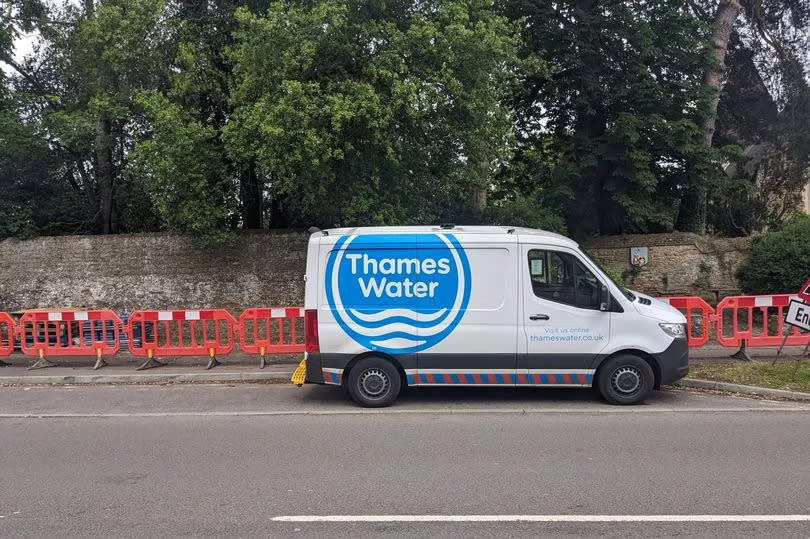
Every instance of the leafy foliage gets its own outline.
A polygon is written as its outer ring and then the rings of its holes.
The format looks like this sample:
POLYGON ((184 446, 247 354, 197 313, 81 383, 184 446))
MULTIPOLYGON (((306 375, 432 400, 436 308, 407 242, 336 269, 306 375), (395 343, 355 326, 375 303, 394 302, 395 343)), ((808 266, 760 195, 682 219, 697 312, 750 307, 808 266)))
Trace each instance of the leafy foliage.
POLYGON ((555 3, 507 0, 504 7, 511 17, 525 19, 524 55, 546 58, 548 72, 529 79, 517 99, 518 116, 517 123, 521 144, 517 157, 516 182, 535 190, 538 183, 565 216, 572 233, 603 233, 669 231, 674 227, 682 191, 713 174, 709 162, 712 156, 701 140, 695 120, 702 97, 702 72, 707 44, 705 27, 677 0, 656 0, 644 3, 644 10, 635 2, 584 2, 576 0, 555 3))
POLYGON ((713 141, 708 145, 700 129, 712 112, 705 74, 715 68, 709 37, 720 0, 563 0, 555 3, 527 0, 133 0, 0 0, 0 236, 169 230, 189 232, 210 241, 225 241, 236 228, 429 223, 496 223, 547 228, 576 235, 699 229, 707 206, 709 231, 745 235, 777 224, 793 211, 810 172, 810 95, 808 55, 810 14, 803 0, 745 0, 730 37, 713 141), (38 37, 34 52, 20 60, 13 47, 24 34, 38 37))
POLYGON ((140 94, 138 101, 151 121, 153 132, 150 138, 140 143, 132 154, 132 176, 149 179, 147 190, 157 213, 166 229, 192 232, 210 241, 221 241, 227 237, 226 221, 233 210, 233 186, 229 181, 217 142, 214 128, 196 121, 188 116, 187 111, 176 104, 170 103, 166 97, 156 93, 140 94))
POLYGON ((494 166, 508 157, 511 117, 502 103, 511 79, 517 39, 513 26, 481 0, 451 0, 415 4, 403 0, 383 3, 376 0, 326 1, 310 4, 285 1, 271 3, 266 17, 259 17, 243 9, 237 12, 239 27, 231 53, 234 64, 234 120, 225 129, 231 156, 253 158, 271 179, 269 188, 293 224, 392 224, 436 221, 461 209, 472 186, 487 187, 494 166))
POLYGON ((810 275, 810 215, 800 214, 795 216, 778 229, 768 232, 756 241, 749 250, 746 261, 737 269, 736 276, 743 290, 750 294, 796 293, 810 275))

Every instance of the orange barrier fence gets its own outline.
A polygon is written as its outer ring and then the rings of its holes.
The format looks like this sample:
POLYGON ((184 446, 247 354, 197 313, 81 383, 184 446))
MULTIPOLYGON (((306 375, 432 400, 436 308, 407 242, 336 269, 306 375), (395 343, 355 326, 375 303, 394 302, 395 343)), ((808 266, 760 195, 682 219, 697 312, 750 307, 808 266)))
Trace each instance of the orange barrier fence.
POLYGON ((743 296, 727 297, 720 301, 715 310, 716 328, 716 339, 719 344, 728 347, 747 347, 780 346, 784 344, 789 346, 806 345, 810 342, 810 333, 801 333, 798 328, 784 325, 785 312, 792 300, 798 300, 798 296, 787 294, 779 295, 743 296))
POLYGON ((711 336, 711 330, 714 313, 714 309, 701 297, 671 297, 669 298, 659 298, 682 312, 685 316, 687 320, 687 334, 689 347, 700 347, 705 345, 709 340, 711 336))
MULTIPOLYGON (((31 368, 52 366, 47 357, 70 356, 96 356, 96 369, 105 364, 103 357, 117 354, 123 343, 133 355, 147 358, 139 369, 162 365, 156 358, 162 356, 209 356, 208 369, 219 363, 216 358, 231 353, 238 342, 242 353, 259 355, 264 368, 266 355, 304 353, 304 309, 299 307, 251 308, 241 313, 238 320, 224 309, 178 310, 167 311, 147 310, 132 312, 126 324, 111 310, 26 311, 17 322, 9 313, 0 312, 0 357, 9 356, 18 345, 23 354, 39 358, 31 368)), ((747 358, 746 347, 810 345, 810 333, 801 331, 784 323, 785 314, 791 300, 799 299, 794 294, 725 297, 714 309, 701 297, 679 297, 659 298, 682 312, 686 316, 688 344, 694 349, 713 341, 725 347, 740 347, 735 357, 747 358)))
POLYGON ((163 365, 154 358, 161 355, 178 356, 209 356, 208 370, 219 363, 215 356, 228 354, 234 349, 234 335, 236 320, 228 311, 221 309, 203 309, 201 310, 178 310, 168 311, 146 310, 133 312, 129 318, 126 329, 129 343, 129 350, 133 355, 149 358, 138 369, 143 369, 163 365))
POLYGON ((39 360, 29 368, 40 368, 54 365, 46 358, 53 356, 96 356, 95 370, 105 364, 103 357, 116 354, 120 347, 120 330, 122 323, 118 316, 111 310, 92 310, 86 311, 66 310, 64 311, 25 311, 18 322, 18 330, 21 351, 28 356, 36 356, 39 360))
MULTIPOLYGON (((14 342, 16 335, 16 326, 14 320, 8 313, 0 312, 0 357, 10 356, 14 349, 14 342)), ((4 362, 0 361, 0 366, 4 365, 4 362)))
POLYGON ((251 308, 244 311, 239 318, 240 350, 245 353, 252 354, 257 354, 261 356, 260 367, 265 368, 265 354, 304 353, 304 309, 299 307, 291 308, 251 308))

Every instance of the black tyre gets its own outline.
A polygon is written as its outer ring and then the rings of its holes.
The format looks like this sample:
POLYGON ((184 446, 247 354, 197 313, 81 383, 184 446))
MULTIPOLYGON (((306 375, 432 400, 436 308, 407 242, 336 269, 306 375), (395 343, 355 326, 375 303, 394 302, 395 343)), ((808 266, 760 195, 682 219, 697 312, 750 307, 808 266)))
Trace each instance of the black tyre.
POLYGON ((598 371, 598 388, 601 395, 610 403, 622 405, 636 404, 642 402, 654 387, 654 372, 650 365, 642 358, 632 355, 620 355, 609 359, 598 371))
POLYGON ((389 361, 376 357, 369 357, 361 360, 351 368, 347 382, 347 389, 352 400, 364 407, 383 407, 391 405, 397 398, 401 390, 402 382, 400 374, 396 367, 389 361))

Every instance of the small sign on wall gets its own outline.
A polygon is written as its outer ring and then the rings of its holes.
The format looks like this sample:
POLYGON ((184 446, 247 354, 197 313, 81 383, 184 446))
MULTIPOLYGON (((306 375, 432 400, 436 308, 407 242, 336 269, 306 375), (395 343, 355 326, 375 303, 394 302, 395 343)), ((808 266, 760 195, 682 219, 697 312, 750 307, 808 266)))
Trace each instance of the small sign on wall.
POLYGON ((648 247, 630 247, 630 262, 632 266, 640 267, 646 265, 649 261, 649 252, 648 247))

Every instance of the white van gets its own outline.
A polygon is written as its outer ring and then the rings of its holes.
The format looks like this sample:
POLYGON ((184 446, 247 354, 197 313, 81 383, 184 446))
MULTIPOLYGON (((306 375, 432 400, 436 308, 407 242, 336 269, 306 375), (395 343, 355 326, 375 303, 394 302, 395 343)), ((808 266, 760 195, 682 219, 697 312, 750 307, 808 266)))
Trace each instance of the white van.
POLYGON ((346 386, 352 399, 364 406, 385 406, 393 403, 404 386, 503 386, 596 387, 607 401, 618 404, 640 403, 652 389, 682 378, 689 372, 685 317, 668 304, 617 286, 571 239, 550 232, 521 228, 443 225, 316 230, 309 239, 306 268, 305 313, 305 382, 346 386))

